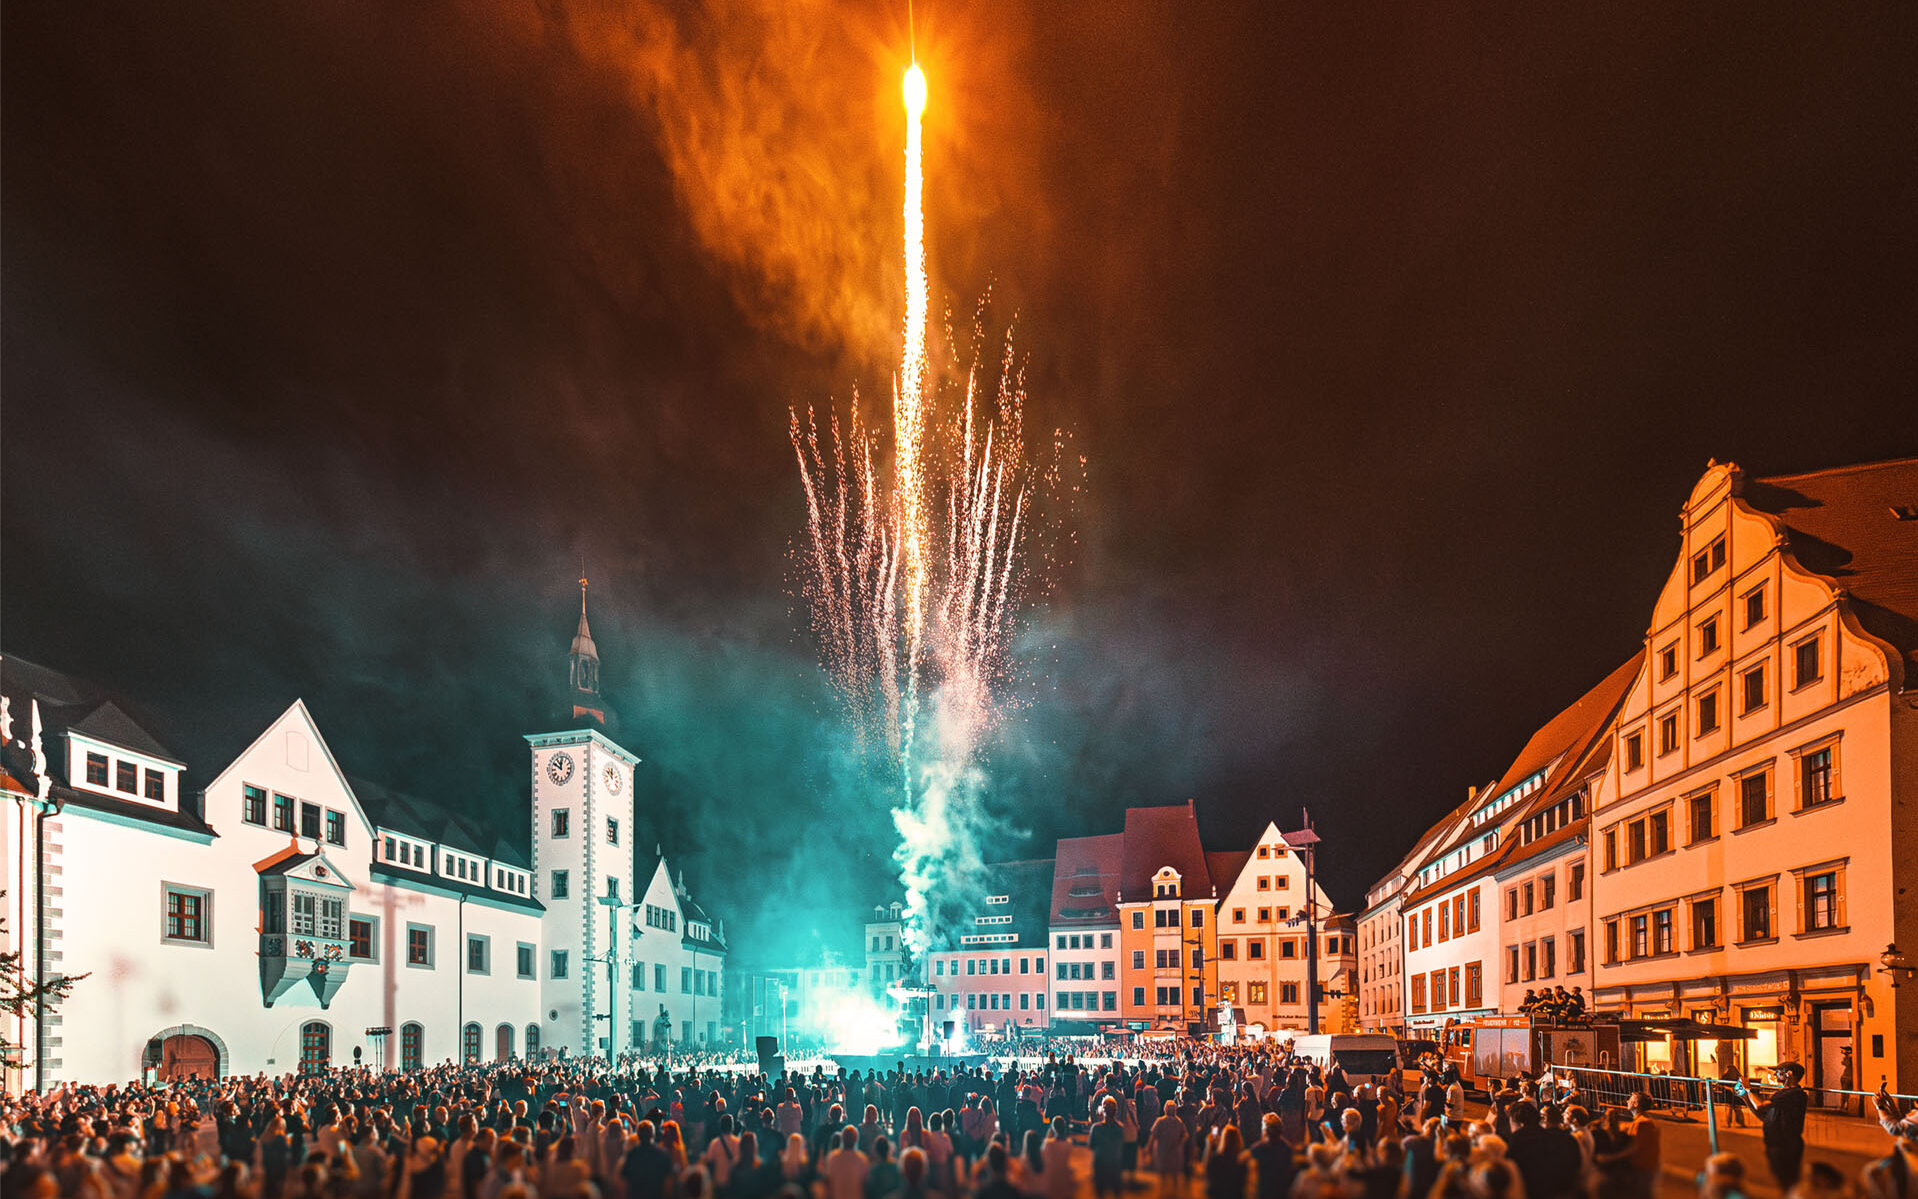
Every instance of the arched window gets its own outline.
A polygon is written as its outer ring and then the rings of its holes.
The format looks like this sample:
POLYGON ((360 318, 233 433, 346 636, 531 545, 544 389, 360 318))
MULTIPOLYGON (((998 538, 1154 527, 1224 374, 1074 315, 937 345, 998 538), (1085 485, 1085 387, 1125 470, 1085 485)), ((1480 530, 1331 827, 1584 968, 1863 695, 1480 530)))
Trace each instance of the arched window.
POLYGON ((509 1024, 500 1024, 496 1030, 496 1059, 500 1061, 510 1060, 514 1055, 514 1028, 509 1024))
POLYGON ((416 1022, 408 1022, 401 1027, 401 1068, 407 1070, 419 1069, 423 1064, 423 1026, 416 1022))
POLYGON ((317 1073, 325 1070, 330 1063, 330 1027, 324 1022, 312 1021, 302 1025, 300 1037, 300 1068, 302 1073, 317 1073))
POLYGON ((526 1026, 524 1042, 526 1057, 535 1059, 540 1053, 540 1027, 537 1023, 526 1026))
POLYGON ((470 1064, 480 1061, 482 1032, 480 1024, 469 1023, 464 1026, 462 1037, 462 1062, 470 1064))

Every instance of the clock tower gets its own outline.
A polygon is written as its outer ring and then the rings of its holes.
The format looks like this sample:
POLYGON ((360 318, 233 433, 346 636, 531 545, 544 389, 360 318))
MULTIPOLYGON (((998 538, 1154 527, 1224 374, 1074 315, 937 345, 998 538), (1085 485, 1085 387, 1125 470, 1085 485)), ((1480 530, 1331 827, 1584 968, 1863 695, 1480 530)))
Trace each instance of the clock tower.
POLYGON ((585 615, 585 577, 581 577, 581 616, 568 658, 572 712, 565 731, 527 735, 531 772, 531 838, 535 895, 544 908, 539 969, 542 1045, 578 1056, 604 1056, 608 1047, 625 1048, 618 1038, 624 1013, 616 990, 630 964, 626 952, 633 894, 633 770, 640 759, 607 736, 599 683, 599 658, 585 615))

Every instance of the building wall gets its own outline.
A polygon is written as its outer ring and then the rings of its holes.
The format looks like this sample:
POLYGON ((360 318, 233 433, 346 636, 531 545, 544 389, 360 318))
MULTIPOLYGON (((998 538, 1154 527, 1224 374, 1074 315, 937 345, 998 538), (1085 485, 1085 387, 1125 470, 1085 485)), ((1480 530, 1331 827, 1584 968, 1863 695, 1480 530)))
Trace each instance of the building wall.
MULTIPOLYGON (((1620 714, 1609 802, 1594 812, 1594 916, 1599 1000, 1634 1015, 1696 1015, 1742 1024, 1758 1033, 1751 1041, 1701 1044, 1696 1058, 1674 1066, 1710 1066, 1718 1053, 1749 1070, 1792 1058, 1809 1067, 1808 1085, 1837 1082, 1843 1048, 1852 1050, 1854 1080, 1908 1089, 1918 1077, 1907 1000, 1894 994, 1877 960, 1910 905, 1908 881, 1894 872, 1898 844, 1909 845, 1910 774, 1895 771, 1890 652, 1860 629, 1834 586, 1791 560, 1771 521, 1733 497, 1729 470, 1713 467, 1684 506, 1682 553, 1655 606, 1647 637, 1647 661, 1620 714), (1832 803, 1807 804, 1806 766, 1829 750, 1832 803), (1816 677, 1799 678, 1797 648, 1815 639, 1816 677), (1754 705, 1744 703, 1745 675, 1762 670, 1754 705), (1837 883, 1829 905, 1816 893, 1827 878, 1837 883), (1762 611, 1746 606, 1755 590, 1763 593, 1762 611), (1746 819, 1747 785, 1756 818, 1746 819), (1716 645, 1704 633, 1715 621, 1716 645)), ((1661 1065, 1673 1052, 1656 1046, 1647 1059, 1661 1065)))
POLYGON ((1500 955, 1493 972, 1498 985, 1498 1011, 1518 1013, 1528 990, 1546 990, 1560 986, 1583 995, 1589 1007, 1592 984, 1592 941, 1589 924, 1591 881, 1587 848, 1581 838, 1567 839, 1540 853, 1528 856, 1498 874, 1500 955))
POLYGON ((636 1047, 654 1043, 656 1022, 663 1007, 668 1018, 673 1042, 696 1044, 718 1043, 718 1024, 723 1003, 723 953, 716 942, 701 940, 704 923, 690 917, 676 890, 666 862, 662 859, 656 866, 629 918, 628 962, 620 1001, 623 1043, 636 1047), (648 924, 648 908, 672 914, 669 922, 648 924))
POLYGON ((1360 916, 1358 923, 1360 981, 1360 1027, 1367 1032, 1399 1032, 1404 1028, 1402 940, 1400 936, 1401 914, 1398 898, 1394 896, 1360 916))
POLYGON ((1500 941, 1496 880, 1481 875, 1456 885, 1408 898, 1401 927, 1404 943, 1406 1018, 1407 1027, 1428 1028, 1440 1026, 1448 1019, 1491 1013, 1498 1003, 1498 986, 1494 972, 1500 941), (1446 994, 1441 1004, 1434 994, 1437 978, 1443 976, 1446 994), (1479 980, 1478 994, 1474 997, 1472 983, 1474 968, 1479 980), (1455 927, 1460 912, 1464 913, 1464 930, 1455 927), (1476 894, 1478 906, 1474 919, 1473 898, 1476 894), (1457 999, 1453 998, 1453 981, 1457 981, 1457 999))
POLYGON ((1048 958, 1042 947, 1010 946, 1004 948, 938 952, 928 955, 931 973, 928 980, 936 990, 931 1018, 935 1026, 949 1019, 977 1032, 1002 1030, 1009 1021, 1025 1029, 1043 1029, 1050 1021, 1048 958))
POLYGON ((301 1026, 316 1021, 330 1029, 332 1061, 349 1063, 357 1046, 367 1059, 398 1065, 399 1027, 412 1020, 423 1025, 426 1061, 450 1060, 457 1052, 462 1021, 482 1026, 482 1057, 492 1058, 498 1025, 512 1025, 522 1046, 525 1026, 539 1020, 538 982, 518 978, 502 947, 540 939, 537 915, 430 890, 372 881, 373 833, 301 706, 295 705, 207 788, 206 815, 222 831, 218 839, 169 834, 71 807, 49 823, 49 843, 57 841, 58 895, 49 916, 59 925, 57 970, 82 977, 61 1009, 49 1080, 121 1081, 138 1076, 149 1039, 184 1025, 207 1032, 224 1051, 227 1072, 283 1072, 297 1067, 301 1026), (347 978, 326 1009, 310 988, 300 984, 267 1008, 262 995, 260 864, 292 847, 320 851, 339 879, 352 883, 348 914, 375 918, 374 960, 337 963, 347 978), (343 847, 307 841, 239 820, 243 782, 349 813, 343 847), (162 937, 165 884, 196 888, 209 895, 208 944, 169 942, 162 937), (407 966, 403 944, 408 922, 433 929, 431 966, 407 966), (492 960, 483 974, 466 971, 461 931, 491 938, 492 960), (383 1047, 367 1028, 393 1028, 383 1047))
POLYGON ((1208 1021, 1218 1002, 1216 899, 1186 895, 1184 882, 1167 870, 1154 877, 1155 888, 1162 884, 1174 887, 1173 895, 1120 903, 1121 939, 1121 1012, 1126 1020, 1182 1029, 1190 1023, 1208 1021))
POLYGON ((1052 1011, 1056 1019, 1092 1021, 1111 1024, 1120 1022, 1119 931, 1117 921, 1102 927, 1055 926, 1051 929, 1052 1011))
MULTIPOLYGON (((1271 1029, 1306 1029, 1308 1024, 1305 908, 1309 897, 1304 859, 1291 849, 1274 825, 1269 824, 1217 908, 1217 954, 1218 1000, 1243 1009, 1247 1022, 1271 1029)), ((1345 960, 1343 931, 1334 932, 1326 924, 1333 910, 1322 889, 1314 887, 1322 951, 1335 942, 1339 948, 1320 958, 1320 985, 1330 990, 1345 960)), ((1335 999, 1321 1004, 1321 1024, 1339 1005, 1335 999)))

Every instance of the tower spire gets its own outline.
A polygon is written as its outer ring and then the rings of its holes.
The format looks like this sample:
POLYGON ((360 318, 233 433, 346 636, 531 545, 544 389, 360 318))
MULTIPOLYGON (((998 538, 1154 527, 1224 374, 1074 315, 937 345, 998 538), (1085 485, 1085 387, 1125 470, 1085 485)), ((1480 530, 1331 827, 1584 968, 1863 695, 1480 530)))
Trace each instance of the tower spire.
POLYGON ((580 591, 580 614, 577 629, 569 650, 570 716, 575 720, 589 720, 593 725, 603 727, 606 723, 604 700, 600 696, 599 679, 600 660, 588 623, 586 607, 586 592, 589 585, 584 554, 582 554, 579 581, 580 591))

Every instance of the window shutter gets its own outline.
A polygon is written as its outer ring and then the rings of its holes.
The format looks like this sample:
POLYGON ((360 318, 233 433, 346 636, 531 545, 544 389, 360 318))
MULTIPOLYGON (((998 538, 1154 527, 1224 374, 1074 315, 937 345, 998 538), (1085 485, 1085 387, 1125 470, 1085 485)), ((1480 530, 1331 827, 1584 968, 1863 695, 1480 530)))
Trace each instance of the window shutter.
POLYGON ((1794 875, 1792 884, 1794 893, 1795 924, 1794 931, 1802 933, 1807 930, 1805 903, 1805 896, 1807 881, 1806 876, 1794 875))
POLYGON ((1837 926, 1843 928, 1848 927, 1846 904, 1846 872, 1842 869, 1835 872, 1835 884, 1836 888, 1835 905, 1835 922, 1837 926))
POLYGON ((1767 888, 1768 911, 1770 919, 1770 927, 1768 931, 1773 938, 1777 938, 1779 934, 1778 920, 1777 885, 1767 888))

